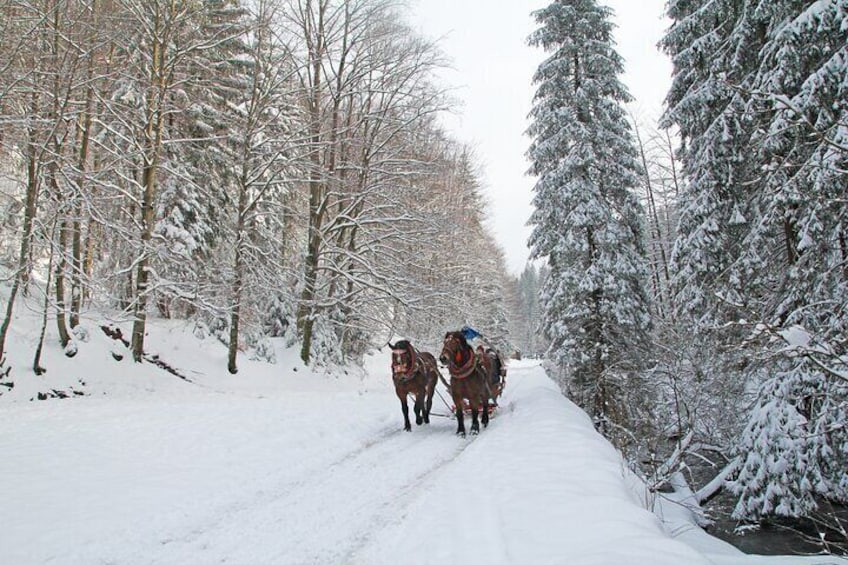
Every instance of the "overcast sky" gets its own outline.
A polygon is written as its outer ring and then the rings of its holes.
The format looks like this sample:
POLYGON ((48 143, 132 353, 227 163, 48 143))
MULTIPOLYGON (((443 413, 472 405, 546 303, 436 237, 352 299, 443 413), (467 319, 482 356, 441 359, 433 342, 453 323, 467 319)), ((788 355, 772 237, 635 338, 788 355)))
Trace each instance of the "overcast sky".
MULTIPOLYGON (((442 49, 452 62, 452 68, 442 72, 442 79, 462 103, 454 116, 446 117, 445 124, 458 140, 471 144, 483 168, 483 180, 490 202, 489 225, 505 252, 510 272, 519 274, 528 259, 527 239, 531 230, 526 224, 531 212, 533 178, 526 175, 528 164, 524 157, 530 139, 524 135, 533 93, 532 76, 543 56, 542 52, 527 46, 526 39, 535 26, 529 13, 548 4, 550 0, 412 0, 412 24, 427 37, 438 40, 442 49)), ((646 119, 658 116, 670 79, 671 66, 666 57, 658 52, 656 45, 669 23, 662 17, 665 0, 600 0, 615 10, 617 49, 626 60, 626 73, 623 80, 636 100, 631 110, 646 119)))

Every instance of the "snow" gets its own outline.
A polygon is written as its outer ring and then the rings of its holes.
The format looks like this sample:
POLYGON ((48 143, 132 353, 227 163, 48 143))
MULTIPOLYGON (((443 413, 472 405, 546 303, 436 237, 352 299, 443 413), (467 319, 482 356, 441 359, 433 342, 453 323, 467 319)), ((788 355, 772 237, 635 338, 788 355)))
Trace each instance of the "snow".
POLYGON ((778 332, 781 337, 785 340, 789 347, 794 348, 807 348, 810 344, 812 340, 812 336, 810 334, 804 327, 798 325, 794 325, 778 332))
POLYGON ((48 344, 43 361, 49 373, 37 378, 28 368, 24 353, 31 350, 37 333, 11 333, 8 350, 17 387, 0 397, 0 475, 4 484, 0 512, 0 564, 204 564, 220 562, 239 564, 488 564, 805 564, 838 562, 832 557, 750 557, 704 533, 680 504, 650 496, 607 441, 595 432, 587 416, 563 396, 538 363, 512 361, 500 409, 481 435, 458 438, 444 402, 436 396, 432 423, 403 433, 401 412, 391 384, 388 349, 368 357, 363 367, 330 374, 312 372, 277 341, 276 366, 240 357, 240 372, 233 377, 226 372, 226 349, 215 338, 197 339, 190 324, 153 320, 147 346, 191 380, 187 382, 150 365, 111 358, 116 345, 93 324, 75 359, 64 358, 58 345, 48 344), (88 395, 67 400, 27 401, 39 390, 64 386, 84 390, 88 395))

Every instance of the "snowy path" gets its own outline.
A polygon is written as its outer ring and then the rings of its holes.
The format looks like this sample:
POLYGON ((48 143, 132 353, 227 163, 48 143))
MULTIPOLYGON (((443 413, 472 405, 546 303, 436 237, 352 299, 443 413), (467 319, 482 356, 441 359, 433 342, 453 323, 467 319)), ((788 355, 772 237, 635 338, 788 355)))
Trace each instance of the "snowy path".
POLYGON ((199 524, 188 529, 188 534, 168 542, 167 546, 155 563, 207 563, 225 558, 228 563, 254 563, 258 557, 257 548, 261 548, 261 561, 272 563, 342 563, 348 561, 350 554, 366 542, 373 531, 381 529, 397 518, 419 489, 425 488, 434 473, 458 456, 468 443, 445 440, 450 432, 445 429, 422 429, 414 438, 394 426, 375 435, 374 440, 318 469, 264 491, 217 516, 213 523, 199 524))
MULTIPOLYGON (((707 554, 671 537, 655 515, 646 510, 616 452, 595 433, 585 415, 563 398, 539 366, 512 366, 501 410, 479 437, 456 438, 454 421, 442 417, 404 434, 398 405, 385 374, 386 360, 380 360, 365 380, 328 381, 312 389, 303 383, 264 388, 260 397, 240 380, 237 390, 218 384, 202 387, 177 383, 174 390, 116 398, 0 405, 0 476, 4 479, 0 510, 0 564, 283 564, 462 564, 677 564, 799 563, 795 558, 750 559, 718 543, 707 554)), ((438 397, 433 409, 445 412, 438 397)))

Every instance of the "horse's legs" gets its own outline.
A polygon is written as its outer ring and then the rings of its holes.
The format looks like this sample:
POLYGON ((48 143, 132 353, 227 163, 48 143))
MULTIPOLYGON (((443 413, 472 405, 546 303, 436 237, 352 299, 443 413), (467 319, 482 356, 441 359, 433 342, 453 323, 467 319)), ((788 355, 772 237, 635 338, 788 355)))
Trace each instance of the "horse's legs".
POLYGON ((484 395, 484 401, 488 403, 488 400, 491 399, 493 404, 496 404, 496 395, 494 385, 489 383, 488 379, 484 379, 485 386, 484 395))
POLYGON ((424 393, 426 394, 425 401, 424 411, 423 415, 424 423, 429 424, 430 422, 429 416, 432 406, 433 398, 435 390, 435 384, 424 393))
POLYGON ((404 428, 405 431, 411 431, 411 424, 409 418, 409 412, 406 394, 402 394, 398 391, 398 396, 400 400, 405 423, 404 428))
POLYGON ((466 433, 464 422, 464 405, 463 398, 459 395, 454 395, 453 399, 455 406, 455 411, 457 422, 457 428, 456 435, 460 436, 465 437, 466 433))
POLYGON ((421 425, 423 421, 423 414, 422 416, 424 402, 423 397, 424 393, 420 391, 416 391, 415 396, 414 410, 416 418, 416 425, 421 425))
POLYGON ((487 428, 489 421, 489 397, 484 393, 483 397, 482 408, 482 424, 484 428, 487 428))
POLYGON ((479 406, 479 402, 472 402, 471 409, 472 418, 471 431, 472 435, 475 435, 479 433, 479 423, 478 416, 479 406))

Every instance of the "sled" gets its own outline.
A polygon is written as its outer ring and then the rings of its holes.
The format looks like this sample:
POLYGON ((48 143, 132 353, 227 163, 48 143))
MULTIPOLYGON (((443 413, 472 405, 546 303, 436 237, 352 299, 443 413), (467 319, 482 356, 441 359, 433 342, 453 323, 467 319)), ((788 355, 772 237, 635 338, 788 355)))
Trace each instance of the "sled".
MULTIPOLYGON (((495 414, 499 405, 498 401, 505 387, 505 375, 502 375, 499 381, 492 391, 492 395, 489 400, 488 411, 490 417, 495 414)), ((465 414, 471 414, 471 408, 470 403, 467 399, 463 399, 463 410, 465 414)), ((455 405, 450 405, 450 411, 451 417, 455 417, 456 407, 455 405)))

